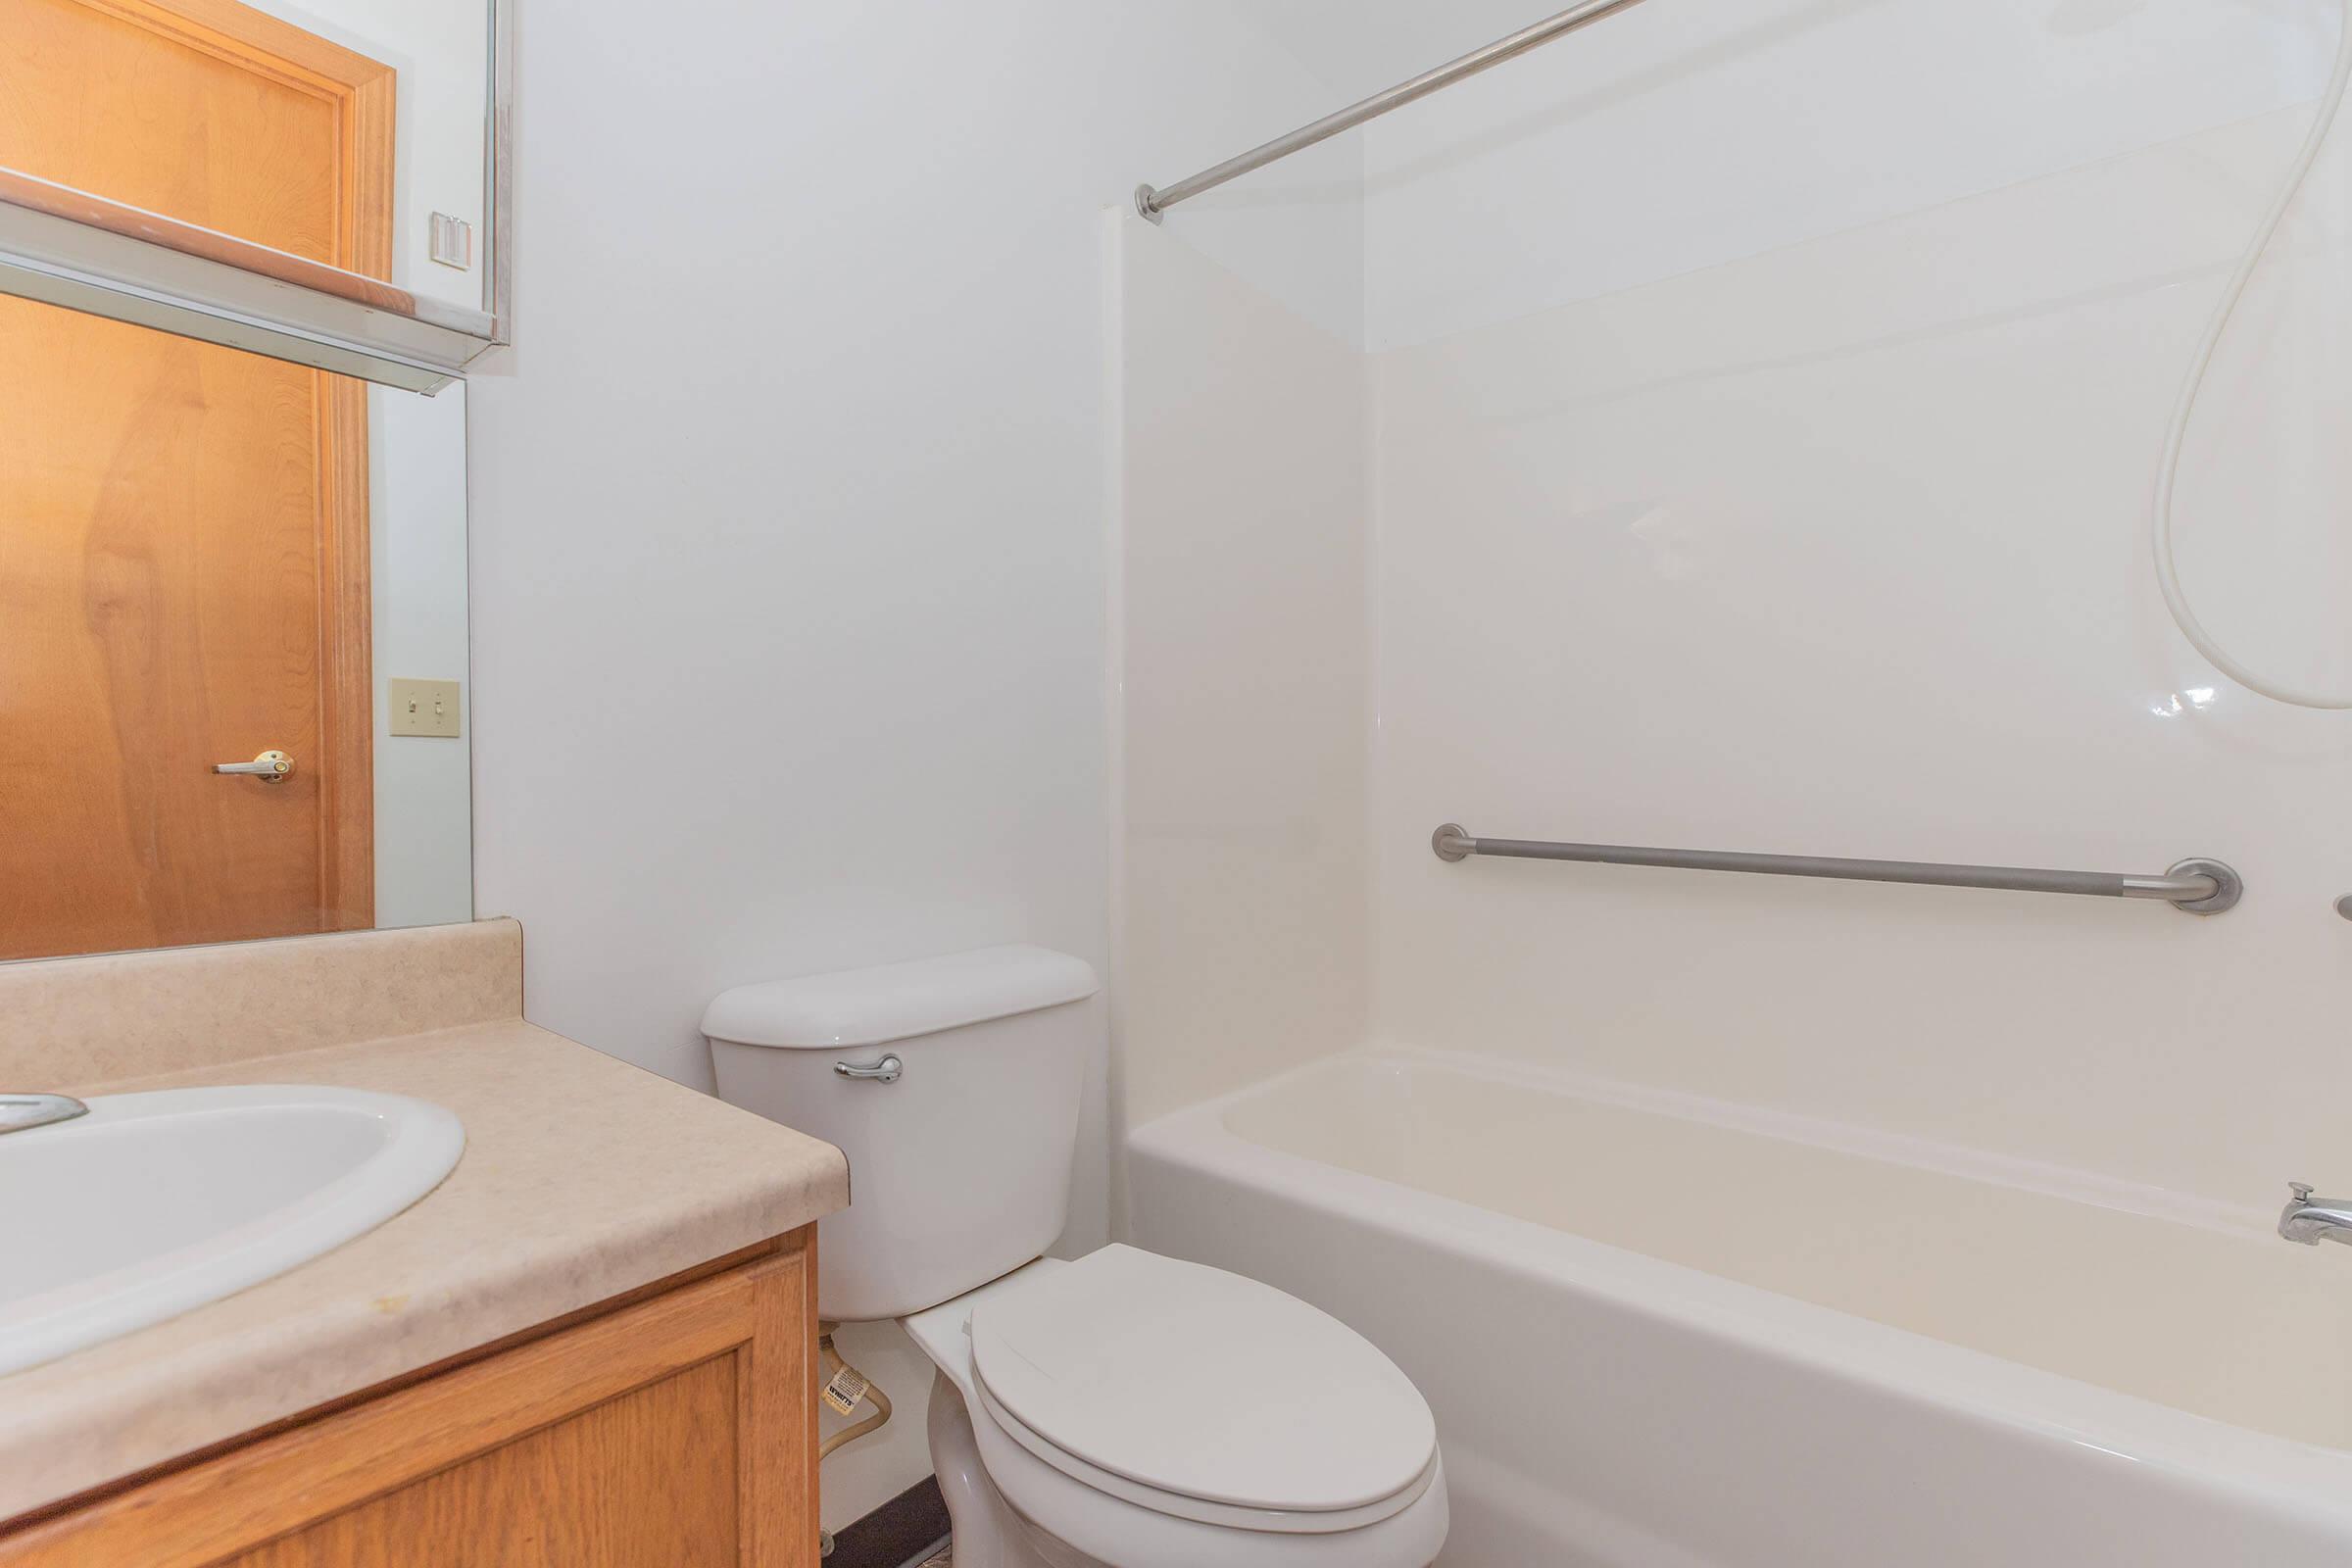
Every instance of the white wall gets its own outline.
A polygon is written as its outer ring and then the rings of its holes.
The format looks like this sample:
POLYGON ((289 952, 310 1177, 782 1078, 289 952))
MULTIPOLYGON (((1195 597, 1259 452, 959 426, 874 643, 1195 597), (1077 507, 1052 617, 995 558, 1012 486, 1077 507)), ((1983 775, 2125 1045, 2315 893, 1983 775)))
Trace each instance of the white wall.
POLYGON ((383 387, 369 388, 373 635, 376 925, 385 928, 459 922, 472 917, 472 890, 468 691, 462 690, 460 738, 391 736, 387 683, 392 677, 467 681, 466 392, 461 383, 430 399, 383 387))
MULTIPOLYGON (((687 1083, 710 1084, 697 1020, 710 996, 736 983, 1023 939, 1106 963, 1106 345, 1101 218, 1143 179, 1169 181, 1291 122, 1322 92, 1256 39, 1230 6, 1057 1, 906 9, 698 0, 646 26, 642 9, 600 0, 518 14, 517 347, 472 393, 479 907, 523 920, 532 1019, 687 1083)), ((1331 146, 1250 192, 1188 206, 1192 239, 1348 331, 1360 317, 1354 147, 1331 146)), ((883 1367, 901 1414, 888 1433, 827 1462, 826 1521, 850 1520, 924 1474, 922 1386, 883 1367)), ((1099 1242, 1107 1226, 1102 1060, 1095 1064, 1068 1247, 1099 1242)))
MULTIPOLYGON (((1368 265, 1379 457, 1376 1033, 1398 1042, 1486 1051, 2105 1173, 2259 1208, 2299 1173, 2352 1166, 2336 1107, 2352 1085, 2341 1017, 2352 932, 2328 906, 2352 881, 2338 807, 2352 781, 2352 718, 2281 710, 2220 679, 2171 629, 2155 591, 2144 535, 2157 444, 2193 338, 2300 134, 2333 31, 2333 6, 2009 4, 1961 8, 1788 3, 1708 18, 1651 6, 1372 135, 1368 265), (1446 818, 1484 834, 2146 871, 2193 854, 2233 861, 2250 885, 2241 908, 2206 921, 2145 904, 1505 862, 1438 863, 1426 836, 1446 818)), ((2182 556, 2194 598, 2246 656, 2294 676, 2352 684, 2342 613, 2352 304, 2344 288, 2347 158, 2328 160, 2293 263, 2270 270, 2219 369, 2182 496, 2182 556)))

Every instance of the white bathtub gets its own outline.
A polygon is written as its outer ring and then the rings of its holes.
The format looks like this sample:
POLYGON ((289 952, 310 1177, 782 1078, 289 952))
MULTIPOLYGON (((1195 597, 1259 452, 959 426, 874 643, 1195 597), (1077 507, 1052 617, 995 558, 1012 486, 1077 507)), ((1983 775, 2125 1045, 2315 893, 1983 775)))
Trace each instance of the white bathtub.
POLYGON ((2157 1194, 1449 1054, 1347 1055, 1142 1128, 1131 1137, 1130 1198, 1138 1244, 1254 1275, 1327 1308, 1378 1342, 1424 1389, 1437 1413, 1455 1505, 1446 1568, 1740 1565, 1761 1568, 2345 1568, 2352 1555, 2352 1248, 2289 1246, 2254 1211, 2203 1210, 2157 1194))

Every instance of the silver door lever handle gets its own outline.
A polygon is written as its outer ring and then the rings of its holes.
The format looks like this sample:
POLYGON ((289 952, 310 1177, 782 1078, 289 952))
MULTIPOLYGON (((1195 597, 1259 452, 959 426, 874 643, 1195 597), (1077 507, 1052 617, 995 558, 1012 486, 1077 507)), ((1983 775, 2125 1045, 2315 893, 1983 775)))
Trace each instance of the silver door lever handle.
POLYGON ((282 782, 293 770, 293 759, 281 750, 271 749, 260 753, 252 761, 215 764, 213 770, 216 774, 259 776, 265 784, 282 782))
POLYGON ((896 1054, 885 1054, 879 1061, 866 1065, 858 1065, 846 1061, 838 1061, 833 1065, 836 1074, 845 1078, 889 1083, 897 1081, 903 1075, 903 1063, 896 1054))

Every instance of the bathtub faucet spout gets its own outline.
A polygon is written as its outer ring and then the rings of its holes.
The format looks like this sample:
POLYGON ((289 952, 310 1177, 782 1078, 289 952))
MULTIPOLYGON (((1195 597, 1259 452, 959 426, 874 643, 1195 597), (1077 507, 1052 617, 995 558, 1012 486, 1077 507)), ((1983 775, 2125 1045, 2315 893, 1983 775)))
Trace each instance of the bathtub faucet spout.
POLYGON ((2289 1183, 2293 1196, 2282 1210, 2278 1233, 2286 1240, 2304 1245, 2315 1245, 2324 1239, 2352 1245, 2352 1200, 2315 1198, 2312 1186, 2299 1183, 2289 1183))

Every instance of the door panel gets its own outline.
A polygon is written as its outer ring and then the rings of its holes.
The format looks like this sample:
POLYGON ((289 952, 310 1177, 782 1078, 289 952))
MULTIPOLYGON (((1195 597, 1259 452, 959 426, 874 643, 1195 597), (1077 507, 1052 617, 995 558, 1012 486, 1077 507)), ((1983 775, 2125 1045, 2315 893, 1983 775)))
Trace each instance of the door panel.
MULTIPOLYGON (((367 390, 357 382, 27 302, 0 301, 0 958, 271 936, 372 924, 372 763, 367 564, 367 390), (272 747, 295 757, 295 773, 279 784, 210 772, 272 747)), ((0 164, 359 271, 386 272, 391 230, 393 74, 386 68, 227 0, 0 0, 0 164)))

